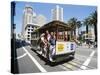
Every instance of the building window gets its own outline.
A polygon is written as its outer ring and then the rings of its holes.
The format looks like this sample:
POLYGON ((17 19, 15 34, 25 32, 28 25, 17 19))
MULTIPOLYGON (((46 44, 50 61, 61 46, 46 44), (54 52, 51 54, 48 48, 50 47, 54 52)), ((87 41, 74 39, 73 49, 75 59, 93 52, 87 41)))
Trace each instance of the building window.
POLYGON ((27 33, 30 34, 30 32, 27 33))
POLYGON ((33 31, 33 29, 30 30, 33 31))
POLYGON ((33 26, 32 27, 33 29, 33 26))
POLYGON ((27 30, 30 31, 30 29, 27 30))
POLYGON ((30 38, 27 38, 27 40, 30 40, 30 38))
POLYGON ((30 37, 30 35, 27 36, 30 37))

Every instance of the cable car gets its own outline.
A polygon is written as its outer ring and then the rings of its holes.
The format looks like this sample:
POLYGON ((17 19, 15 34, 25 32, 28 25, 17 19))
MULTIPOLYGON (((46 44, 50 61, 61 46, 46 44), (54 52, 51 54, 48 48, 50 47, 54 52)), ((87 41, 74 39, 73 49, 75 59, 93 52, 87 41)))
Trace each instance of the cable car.
MULTIPOLYGON (((38 52, 36 53, 38 53, 42 56, 49 60, 51 62, 56 62, 64 60, 66 60, 66 58, 70 57, 74 57, 75 54, 76 44, 73 39, 73 36, 71 36, 71 31, 73 31, 73 28, 66 24, 66 23, 59 21, 54 21, 50 22, 44 25, 33 32, 31 38, 32 38, 31 41, 32 48, 36 51, 38 52), (56 38, 54 49, 52 50, 49 49, 51 48, 47 48, 45 51, 44 49, 45 53, 44 55, 42 52, 43 51, 40 46, 40 45, 39 41, 40 42, 41 33, 42 34, 46 32, 47 30, 50 34, 52 32, 55 36, 56 37, 55 40, 56 38)), ((50 47, 49 45, 48 47, 50 47)))

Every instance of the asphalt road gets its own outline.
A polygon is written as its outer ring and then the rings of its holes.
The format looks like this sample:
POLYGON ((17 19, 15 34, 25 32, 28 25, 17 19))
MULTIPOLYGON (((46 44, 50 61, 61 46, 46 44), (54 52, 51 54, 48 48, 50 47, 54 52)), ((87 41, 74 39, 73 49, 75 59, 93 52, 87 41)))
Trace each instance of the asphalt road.
POLYGON ((62 71, 66 71, 81 70, 86 70, 93 69, 97 69, 97 49, 82 47, 84 46, 80 46, 76 49, 75 58, 73 59, 68 59, 64 61, 57 63, 53 65, 46 63, 47 61, 46 59, 42 57, 37 53, 33 50, 32 50, 28 44, 23 44, 19 42, 17 42, 16 53, 17 56, 16 57, 15 66, 17 66, 17 70, 16 68, 17 72, 15 73, 30 73, 45 72, 51 72, 62 71))

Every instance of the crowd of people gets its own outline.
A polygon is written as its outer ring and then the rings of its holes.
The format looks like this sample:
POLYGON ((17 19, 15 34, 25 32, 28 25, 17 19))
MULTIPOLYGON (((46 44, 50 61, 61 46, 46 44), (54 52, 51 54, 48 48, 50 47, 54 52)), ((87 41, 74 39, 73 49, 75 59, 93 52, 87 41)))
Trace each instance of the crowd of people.
POLYGON ((88 39, 87 41, 86 39, 86 43, 88 46, 88 48, 97 48, 97 42, 93 41, 88 39))
POLYGON ((44 55, 52 61, 52 57, 55 53, 55 51, 56 39, 55 34, 52 32, 49 33, 49 31, 47 29, 46 32, 41 34, 40 39, 40 47, 43 55, 44 55), (49 55, 49 53, 50 53, 50 54, 49 55), (51 58, 50 59, 50 57, 51 57, 51 58))

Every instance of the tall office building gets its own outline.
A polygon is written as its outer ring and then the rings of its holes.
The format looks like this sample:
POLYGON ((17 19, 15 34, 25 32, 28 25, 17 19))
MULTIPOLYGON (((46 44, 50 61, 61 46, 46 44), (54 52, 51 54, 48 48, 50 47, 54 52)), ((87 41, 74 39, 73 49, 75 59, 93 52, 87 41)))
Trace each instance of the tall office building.
POLYGON ((22 31, 21 35, 22 33, 22 37, 25 41, 30 42, 31 38, 31 33, 32 33, 34 29, 38 27, 37 24, 32 20, 36 17, 36 13, 34 11, 33 13, 33 8, 30 6, 26 6, 23 13, 23 20, 22 31))
POLYGON ((58 20, 63 21, 63 8, 59 7, 59 5, 56 5, 56 8, 52 9, 51 10, 51 15, 52 13, 51 18, 53 20, 58 20))

